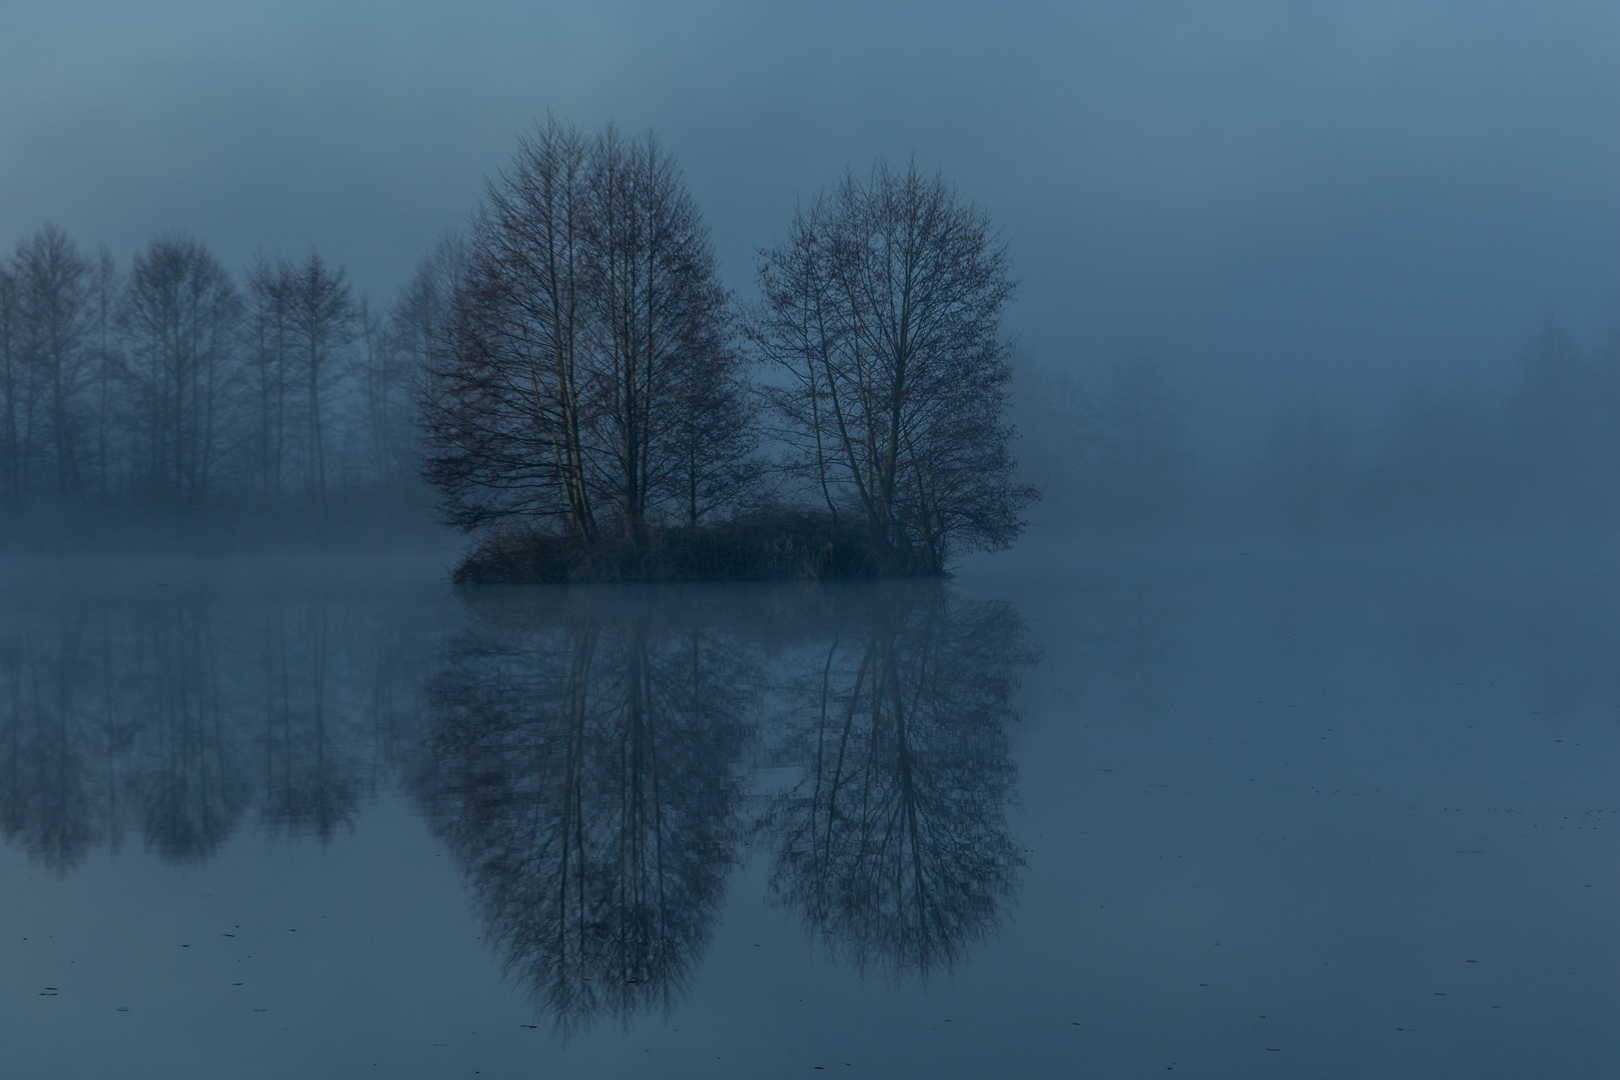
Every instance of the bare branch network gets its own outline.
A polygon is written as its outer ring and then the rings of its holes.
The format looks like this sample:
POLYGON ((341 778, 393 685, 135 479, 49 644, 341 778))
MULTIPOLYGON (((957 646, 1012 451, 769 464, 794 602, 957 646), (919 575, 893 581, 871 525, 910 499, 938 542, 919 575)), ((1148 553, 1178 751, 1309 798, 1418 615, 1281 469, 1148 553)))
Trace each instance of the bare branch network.
POLYGON ((491 180, 458 266, 421 399, 428 480, 439 493, 444 520, 465 531, 485 533, 484 554, 497 561, 518 546, 545 543, 574 568, 560 576, 658 576, 669 571, 670 537, 729 530, 734 543, 772 551, 721 553, 721 564, 770 562, 780 572, 817 572, 804 557, 868 573, 939 574, 954 554, 1007 547, 1023 527, 1018 513, 1036 494, 1015 482, 1003 412, 1010 369, 999 318, 1014 289, 1008 256, 989 218, 937 176, 878 163, 864 181, 852 174, 796 215, 786 239, 758 255, 762 303, 739 319, 719 279, 708 232, 676 164, 651 135, 627 140, 610 127, 593 136, 549 118, 521 145, 510 167, 491 180), (761 360, 778 368, 786 383, 763 390, 749 384, 747 366, 761 360))

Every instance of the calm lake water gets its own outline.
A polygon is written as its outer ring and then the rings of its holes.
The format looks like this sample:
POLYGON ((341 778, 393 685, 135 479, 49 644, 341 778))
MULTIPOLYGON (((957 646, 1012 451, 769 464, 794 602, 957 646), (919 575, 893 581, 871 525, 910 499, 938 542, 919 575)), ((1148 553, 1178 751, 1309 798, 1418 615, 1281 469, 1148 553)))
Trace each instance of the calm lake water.
POLYGON ((437 566, 139 565, 15 570, 0 587, 0 1052, 9 1075, 32 1077, 775 1077, 846 1076, 1591 1077, 1620 1075, 1620 559, 1243 556, 1101 568, 1027 555, 974 562, 948 584, 450 590, 437 566))

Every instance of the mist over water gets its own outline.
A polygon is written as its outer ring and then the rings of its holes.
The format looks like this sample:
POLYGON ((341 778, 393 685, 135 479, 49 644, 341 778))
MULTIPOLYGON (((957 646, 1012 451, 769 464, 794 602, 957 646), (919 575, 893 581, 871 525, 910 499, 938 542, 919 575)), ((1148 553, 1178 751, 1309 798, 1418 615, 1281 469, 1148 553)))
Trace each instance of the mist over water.
POLYGON ((817 1064, 894 1076, 1173 1070, 1246 1077, 1277 1054, 1312 1076, 1601 1076, 1620 1059, 1606 1020, 1616 999, 1614 832, 1620 580, 1611 561, 1570 546, 1536 564, 1505 548, 1344 558, 1276 551, 1175 560, 982 559, 949 583, 445 589, 428 574, 330 561, 323 572, 244 577, 240 564, 125 563, 118 574, 10 576, 0 613, 0 809, 5 833, 4 963, 31 984, 0 1022, 0 1035, 28 1075, 202 1075, 350 1075, 377 1062, 399 1076, 541 1068, 564 1075, 794 1075, 817 1064))
POLYGON ((1580 1078, 1620 1075, 1620 820, 1620 146, 1613 0, 1517 5, 1426 3, 675 5, 123 4, 12 4, 0 24, 0 735, 0 1057, 7 1077, 240 1077, 1049 1077, 1580 1078), (930 580, 663 586, 452 587, 451 580, 877 572, 930 580), (920 333, 911 301, 977 263, 977 315, 920 333), (926 258, 873 261, 951 219, 926 258), (881 470, 920 498, 875 501, 864 477, 881 470), (937 271, 872 303, 900 264, 937 271), (972 346, 918 389, 943 340, 972 346))

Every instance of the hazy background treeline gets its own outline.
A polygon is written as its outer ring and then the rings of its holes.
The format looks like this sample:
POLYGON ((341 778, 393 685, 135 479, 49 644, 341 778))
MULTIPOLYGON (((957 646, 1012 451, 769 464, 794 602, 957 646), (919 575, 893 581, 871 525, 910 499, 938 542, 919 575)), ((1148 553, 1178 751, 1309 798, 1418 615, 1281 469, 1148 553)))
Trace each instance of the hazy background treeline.
POLYGON ((1015 369, 1012 408, 1022 436, 1017 450, 1025 479, 1042 488, 1044 500, 1031 514, 1039 532, 1106 538, 1230 529, 1298 538, 1340 537, 1409 529, 1610 526, 1620 519, 1620 339, 1588 348, 1551 320, 1528 338, 1508 376, 1493 383, 1461 376, 1450 382, 1415 382, 1383 412, 1357 415, 1330 398, 1308 398, 1279 405, 1268 420, 1225 447, 1198 440, 1200 402, 1183 390, 1171 367, 1156 357, 1134 354, 1083 373, 1020 356, 1015 369))
POLYGON ((274 523, 375 519, 427 521, 417 478, 412 379, 424 360, 423 307, 433 302, 417 280, 387 309, 375 309, 340 267, 313 250, 301 258, 262 254, 233 272, 200 239, 177 233, 154 238, 124 264, 104 246, 93 252, 48 224, 20 242, 0 263, 0 535, 119 531, 132 539, 140 523, 162 523, 236 538, 274 523))
MULTIPOLYGON (((458 270, 462 248, 453 237, 436 245, 391 303, 374 305, 345 273, 313 250, 300 258, 262 253, 244 268, 227 268, 201 239, 177 233, 156 237, 123 263, 105 246, 92 251, 49 224, 23 239, 0 262, 0 542, 126 546, 150 540, 237 546, 316 533, 394 544, 402 535, 438 535, 419 471, 417 396, 458 270)), ((1357 414, 1328 396, 1294 401, 1231 447, 1197 433, 1214 429, 1166 361, 1137 353, 1106 363, 1018 354, 1010 396, 1021 479, 1042 489, 1043 501, 1028 513, 1037 535, 1051 539, 1197 535, 1221 528, 1315 539, 1421 527, 1612 526, 1620 517, 1620 339, 1588 346, 1551 321, 1527 337, 1506 379, 1416 383, 1381 414, 1357 414)))

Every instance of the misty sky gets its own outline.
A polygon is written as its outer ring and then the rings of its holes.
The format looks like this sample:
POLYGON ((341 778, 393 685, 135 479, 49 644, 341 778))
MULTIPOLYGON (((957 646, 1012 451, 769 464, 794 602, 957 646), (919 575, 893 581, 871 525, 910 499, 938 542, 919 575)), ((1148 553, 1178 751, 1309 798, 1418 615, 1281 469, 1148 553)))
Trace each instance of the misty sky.
POLYGON ((258 246, 299 254, 315 244, 377 301, 387 302, 437 235, 460 224, 524 130, 549 109, 564 120, 654 130, 681 161, 712 230, 728 286, 752 295, 752 249, 784 231, 796 199, 881 155, 938 168, 1002 222, 1023 286, 1007 325, 1039 361, 1093 372, 1126 350, 1152 352, 1199 398, 1201 432, 1243 438, 1259 404, 1313 395, 1376 408, 1416 377, 1499 376, 1551 314, 1592 343, 1616 324, 1620 294, 1620 7, 1611 0, 1283 3, 759 3, 718 0, 686 4, 387 1, 242 3, 6 0, 0 44, 0 243, 7 248, 48 220, 88 247, 106 242, 122 262, 155 234, 195 233, 238 269, 258 246))

